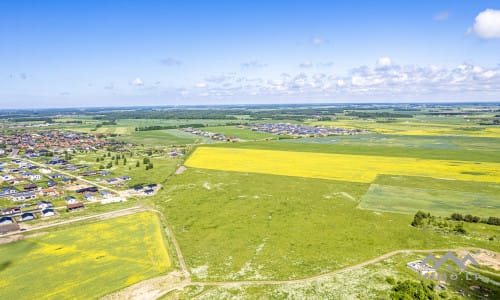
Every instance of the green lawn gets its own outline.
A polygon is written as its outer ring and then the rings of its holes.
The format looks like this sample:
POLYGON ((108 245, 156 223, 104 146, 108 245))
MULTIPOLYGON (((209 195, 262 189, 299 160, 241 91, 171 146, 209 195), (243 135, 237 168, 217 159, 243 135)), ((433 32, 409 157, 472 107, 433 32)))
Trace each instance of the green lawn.
POLYGON ((94 299, 145 279, 166 273, 172 266, 167 250, 160 221, 156 215, 151 213, 142 213, 88 224, 75 224, 17 242, 0 246, 0 299, 94 299))
POLYGON ((368 184, 255 174, 188 169, 185 173, 172 177, 167 188, 154 198, 159 207, 166 215, 173 229, 194 279, 224 280, 247 279, 276 279, 299 278, 315 275, 358 263, 397 249, 450 248, 461 246, 475 246, 500 250, 500 241, 489 241, 485 238, 472 239, 454 235, 441 235, 435 232, 409 227, 413 216, 407 215, 356 209, 359 201, 368 188, 368 184))
POLYGON ((396 186, 372 184, 367 192, 362 198, 359 207, 365 209, 413 214, 418 210, 429 212, 434 215, 449 217, 453 213, 469 214, 486 218, 490 216, 496 216, 500 210, 500 196, 477 192, 477 193, 468 192, 425 188, 412 188, 396 186))
POLYGON ((294 143, 325 144, 345 145, 366 146, 381 146, 394 147, 417 148, 446 149, 478 150, 491 151, 500 151, 500 140, 496 138, 475 137, 425 136, 397 135, 378 134, 358 134, 360 135, 337 136, 320 137, 312 138, 289 139, 281 140, 281 142, 294 143))

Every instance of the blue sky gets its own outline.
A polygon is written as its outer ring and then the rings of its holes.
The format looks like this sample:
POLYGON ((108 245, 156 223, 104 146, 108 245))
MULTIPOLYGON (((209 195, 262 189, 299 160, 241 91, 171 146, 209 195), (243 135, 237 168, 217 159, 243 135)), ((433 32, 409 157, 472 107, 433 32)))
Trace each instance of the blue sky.
POLYGON ((500 4, 493 1, 348 1, 234 1, 42 1, 6 0, 0 2, 0 103, 3 108, 28 107, 199 104, 345 102, 458 101, 500 101, 500 4))

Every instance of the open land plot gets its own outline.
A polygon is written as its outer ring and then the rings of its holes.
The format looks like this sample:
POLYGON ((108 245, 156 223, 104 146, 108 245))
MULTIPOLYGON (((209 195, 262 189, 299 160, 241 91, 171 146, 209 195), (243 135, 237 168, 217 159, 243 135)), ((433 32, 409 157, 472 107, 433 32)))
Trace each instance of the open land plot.
MULTIPOLYGON (((70 162, 75 164, 88 165, 90 170, 97 170, 101 166, 105 166, 111 162, 113 167, 101 170, 104 171, 109 171, 111 174, 105 177, 97 176, 87 178, 93 180, 99 179, 99 184, 106 185, 103 180, 106 178, 119 177, 125 175, 131 176, 130 180, 123 182, 126 188, 140 184, 159 183, 163 183, 169 175, 173 173, 178 167, 180 158, 170 158, 163 156, 162 157, 141 155, 136 150, 131 157, 129 153, 122 153, 127 160, 126 165, 120 154, 113 153, 109 158, 106 151, 96 151, 98 152, 80 153, 75 153, 73 158, 70 162), (142 160, 147 157, 154 166, 152 169, 146 170, 142 160), (113 158, 117 155, 121 156, 117 165, 113 158), (139 162, 139 168, 135 165, 139 162), (99 158, 99 162, 95 161, 99 158)), ((112 188, 120 188, 112 185, 108 186, 112 188)))
MULTIPOLYGON (((248 299, 364 299, 390 299, 392 285, 387 281, 391 279, 395 282, 409 280, 418 281, 420 275, 406 267, 406 263, 418 260, 423 260, 427 254, 419 253, 401 253, 373 264, 359 268, 343 271, 331 276, 308 282, 301 282, 285 284, 267 285, 255 285, 213 286, 192 286, 183 290, 182 292, 176 291, 170 293, 161 299, 230 299, 236 296, 248 299)), ((478 280, 474 279, 467 280, 462 276, 457 280, 441 283, 446 289, 446 294, 458 296, 458 291, 462 290, 473 299, 482 298, 485 293, 489 294, 488 298, 492 299, 500 295, 500 287, 492 282, 487 283, 481 282, 481 285, 487 287, 489 291, 482 291, 476 288, 478 280)), ((445 253, 436 253, 437 256, 445 253)))
POLYGON ((486 182, 440 179, 426 177, 387 175, 379 175, 362 198, 359 207, 369 209, 414 214, 416 210, 422 210, 434 214, 444 216, 449 216, 453 213, 471 214, 483 217, 496 216, 500 210, 500 184, 492 182, 486 182))
POLYGON ((383 146, 394 147, 417 148, 446 149, 482 150, 487 151, 500 151, 500 140, 495 138, 468 137, 436 136, 422 136, 400 135, 374 134, 362 134, 358 135, 334 136, 294 139, 288 139, 280 140, 280 142, 293 143, 320 144, 354 145, 365 146, 383 146))
POLYGON ((159 207, 165 214, 171 225, 194 280, 213 280, 220 281, 244 279, 278 279, 301 278, 328 272, 374 258, 388 252, 400 249, 453 248, 464 246, 473 246, 496 250, 500 248, 499 240, 489 241, 485 238, 479 239, 456 235, 443 235, 433 231, 425 231, 409 226, 413 217, 409 215, 356 209, 359 200, 369 187, 367 183, 362 183, 294 177, 207 170, 190 168, 182 174, 171 177, 169 185, 154 198, 159 207))
POLYGON ((205 131, 224 134, 226 136, 232 136, 237 137, 244 140, 252 140, 273 139, 277 139, 277 135, 272 134, 268 133, 254 131, 246 129, 238 128, 235 126, 218 126, 216 127, 210 127, 200 128, 205 131))
POLYGON ((156 215, 148 212, 87 224, 74 225, 38 236, 13 243, 2 245, 0 249, 1 272, 0 287, 0 298, 7 299, 14 297, 18 299, 77 298, 92 299, 151 277, 159 275, 169 270, 172 265, 166 246, 160 222, 156 215))
POLYGON ((456 191, 422 188, 410 188, 398 186, 393 186, 372 184, 367 192, 362 198, 359 207, 365 209, 378 210, 413 214, 418 210, 429 212, 436 215, 449 216, 453 213, 471 214, 483 217, 495 216, 500 210, 500 194, 493 195, 482 193, 473 193, 461 191, 456 191))
POLYGON ((452 160, 440 160, 394 157, 340 154, 312 153, 297 152, 213 147, 198 147, 186 162, 186 166, 199 168, 231 171, 293 176, 368 183, 373 181, 378 174, 390 174, 468 180, 475 181, 500 182, 500 163, 456 161, 452 160))
POLYGON ((155 147, 162 147, 174 145, 194 144, 197 139, 195 138, 180 137, 176 135, 170 133, 166 130, 156 130, 152 131, 135 131, 129 135, 121 135, 115 139, 139 145, 143 145, 155 147))

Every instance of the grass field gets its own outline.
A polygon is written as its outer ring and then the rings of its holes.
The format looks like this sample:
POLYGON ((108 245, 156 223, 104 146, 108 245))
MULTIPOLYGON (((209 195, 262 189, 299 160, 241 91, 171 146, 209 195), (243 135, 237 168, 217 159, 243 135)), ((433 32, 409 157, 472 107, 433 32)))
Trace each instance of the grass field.
POLYGON ((372 184, 367 193, 361 198, 360 208, 413 214, 418 210, 430 212, 435 215, 445 216, 449 216, 453 213, 471 214, 483 217, 495 216, 500 210, 500 196, 481 193, 474 193, 459 191, 444 190, 424 188, 409 188, 398 186, 392 186, 372 184))
POLYGON ((133 215, 87 224, 75 225, 13 243, 0 246, 1 273, 0 284, 0 299, 93 299, 148 278, 162 274, 169 270, 172 264, 169 257, 158 217, 151 213, 141 213, 133 215))
POLYGON ((412 158, 400 158, 360 155, 313 153, 228 148, 198 147, 186 162, 186 166, 209 169, 243 172, 305 177, 368 183, 373 181, 378 174, 389 174, 470 180, 475 181, 500 182, 500 163, 478 163, 461 161, 420 159, 412 158))
POLYGON ((486 238, 463 237, 456 235, 442 235, 432 231, 425 231, 410 227, 412 216, 408 215, 357 209, 359 201, 369 188, 370 184, 308 178, 197 169, 190 168, 182 174, 171 178, 168 185, 154 199, 169 220, 185 258, 195 280, 276 279, 298 278, 316 275, 367 260, 397 249, 448 248, 467 245, 488 248, 494 250, 500 249, 500 242, 496 240, 490 241, 486 238))
POLYGON ((339 136, 334 136, 310 138, 292 139, 288 139, 280 140, 280 142, 291 143, 322 144, 347 145, 364 146, 378 146, 393 147, 416 148, 443 149, 483 150, 484 151, 500 151, 500 140, 494 138, 468 137, 432 136, 391 135, 383 134, 359 134, 361 135, 339 136))
POLYGON ((158 147, 160 148, 175 145, 194 144, 198 139, 196 138, 180 137, 171 133, 166 130, 156 130, 152 131, 135 131, 129 135, 123 135, 115 138, 119 140, 139 145, 143 145, 151 147, 158 147))

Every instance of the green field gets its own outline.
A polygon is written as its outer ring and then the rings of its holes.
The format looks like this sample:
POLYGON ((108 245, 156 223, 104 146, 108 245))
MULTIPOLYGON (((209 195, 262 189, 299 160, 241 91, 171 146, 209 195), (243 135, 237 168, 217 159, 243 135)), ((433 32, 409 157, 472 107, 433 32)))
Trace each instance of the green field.
POLYGON ((290 139, 281 140, 281 142, 294 143, 326 144, 364 146, 379 146, 394 147, 417 148, 444 149, 480 150, 489 151, 500 151, 500 144, 497 139, 493 138, 474 137, 426 136, 396 135, 378 134, 358 134, 360 135, 337 136, 320 137, 312 138, 290 139))
POLYGON ((460 191, 443 190, 422 188, 408 188, 397 186, 392 186, 372 184, 367 192, 362 198, 359 207, 365 209, 405 213, 412 214, 419 210, 442 216, 449 216, 453 213, 471 214, 477 216, 485 217, 494 216, 500 211, 500 197, 498 195, 491 195, 483 193, 475 193, 460 191))
POLYGON ((169 187, 154 198, 169 220, 194 279, 201 280, 272 279, 300 278, 320 274, 367 260, 397 249, 450 248, 467 245, 499 250, 500 242, 479 238, 468 238, 452 235, 443 235, 410 227, 412 216, 408 215, 357 209, 359 201, 369 188, 368 184, 256 174, 190 169, 181 175, 174 176, 169 183, 169 187))
POLYGON ((168 254, 160 222, 157 216, 151 213, 142 213, 88 224, 75 224, 17 242, 0 246, 0 299, 93 299, 148 278, 164 274, 173 267, 168 254))

